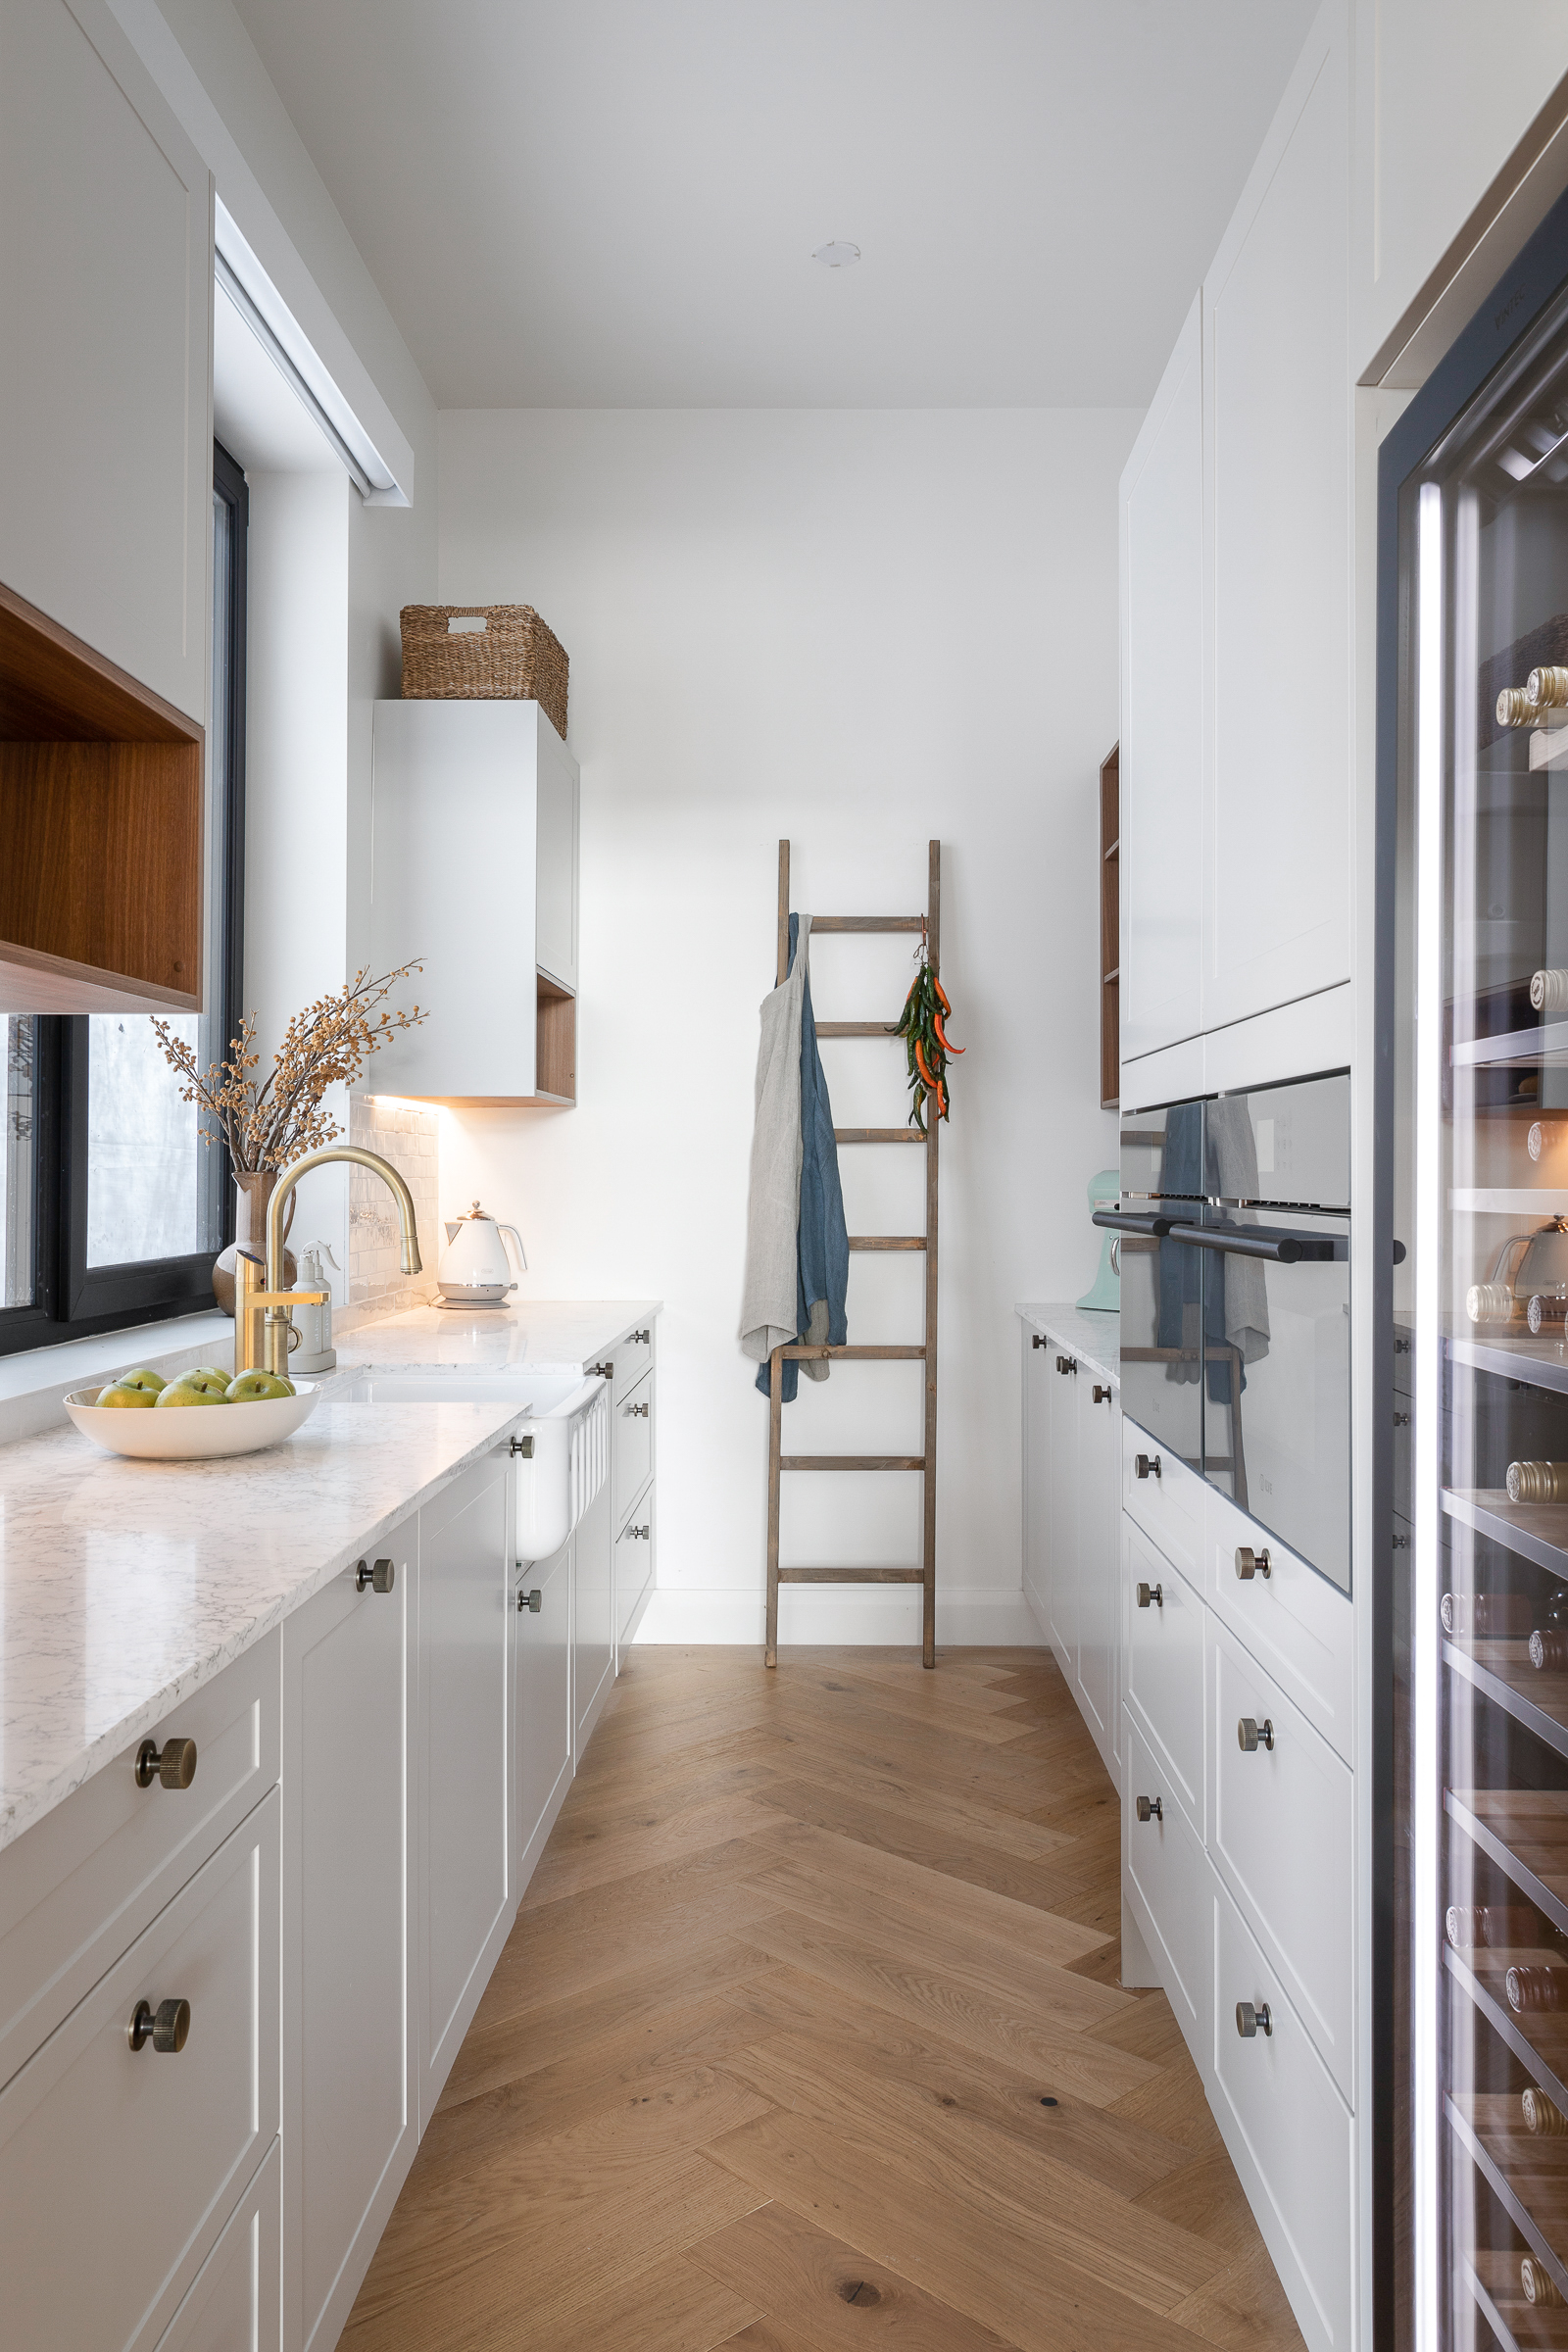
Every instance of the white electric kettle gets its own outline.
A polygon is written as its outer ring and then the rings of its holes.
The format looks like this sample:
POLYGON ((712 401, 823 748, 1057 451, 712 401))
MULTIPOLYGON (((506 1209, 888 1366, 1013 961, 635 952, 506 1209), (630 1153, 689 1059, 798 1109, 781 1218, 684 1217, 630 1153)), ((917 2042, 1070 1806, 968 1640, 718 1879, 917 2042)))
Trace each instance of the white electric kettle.
POLYGON ((514 1225, 498 1223, 475 1200, 468 1213, 457 1221, 446 1221, 447 1246, 440 1259, 437 1280, 443 1302, 452 1305, 500 1305, 517 1286, 502 1236, 510 1235, 515 1247, 518 1272, 526 1271, 526 1258, 520 1237, 514 1225))

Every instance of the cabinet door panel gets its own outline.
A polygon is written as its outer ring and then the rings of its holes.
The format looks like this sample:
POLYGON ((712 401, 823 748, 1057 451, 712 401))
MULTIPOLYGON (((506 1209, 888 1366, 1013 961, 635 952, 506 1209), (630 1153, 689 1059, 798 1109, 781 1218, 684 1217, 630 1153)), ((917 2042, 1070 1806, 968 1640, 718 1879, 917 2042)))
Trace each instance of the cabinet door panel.
POLYGON ((618 1366, 612 1400, 612 1479, 614 1499, 613 1514, 616 1531, 624 1522, 626 1514, 652 1474, 654 1461, 655 1385, 651 1375, 644 1378, 630 1394, 625 1393, 618 1366))
POLYGON ((1202 1028, 1209 1030, 1340 983, 1349 976, 1351 724, 1350 547, 1352 418, 1348 341, 1348 38, 1340 10, 1321 13, 1203 291, 1209 496, 1210 777, 1204 825, 1202 1028))
POLYGON ((1079 1599, 1079 1525, 1080 1470, 1078 1458, 1078 1373, 1059 1369, 1058 1359, 1072 1361, 1053 1346, 1050 1351, 1047 1412, 1050 1436, 1049 1464, 1050 1518, 1054 1565, 1051 1592, 1051 1638, 1057 1659, 1070 1684, 1075 1683, 1079 1599))
POLYGON ((1120 963, 1121 1054, 1127 1059, 1197 1034, 1201 1022, 1201 889, 1203 447, 1201 303, 1196 298, 1122 479, 1120 567, 1121 622, 1120 848, 1122 925, 1120 963))
POLYGON ((564 987, 575 989, 577 976, 577 898, 578 782, 574 765, 560 756, 548 720, 540 726, 538 740, 536 955, 537 964, 564 987))
POLYGON ((540 1608, 514 1610, 516 1885, 520 1892, 572 1775, 571 1638, 571 1545, 569 1542, 549 1561, 528 1567, 516 1588, 523 1596, 538 1590, 540 1608))
POLYGON ((573 1671, 574 1714, 573 1756, 577 1764, 614 1670, 613 1567, 609 1489, 607 1484, 584 1512, 572 1537, 572 1551, 575 1580, 573 1671))
POLYGON ((285 2343, 290 2349, 336 2339, 414 2152, 406 1810, 411 1623, 416 1604, 416 1522, 411 1522, 376 1548, 395 1560, 392 1592, 360 1592, 353 1572, 340 1577, 285 1623, 284 1876, 286 2277, 285 2343))
POLYGON ((277 2352, 280 2336, 280 2144, 276 2140, 158 2345, 158 2352, 277 2352))
POLYGON ((1076 1689, 1079 1704, 1112 1778, 1116 1771, 1115 1688, 1117 1673, 1117 1583, 1114 1534, 1119 1512, 1119 1435, 1115 1405, 1104 1397, 1104 1386, 1086 1370, 1079 1374, 1078 1550, 1080 1565, 1076 1689), (1102 1390, 1102 1401, 1095 1402, 1095 1388, 1102 1390))
POLYGON ((503 1456, 469 1473, 419 1517, 416 1781, 419 1812, 416 1915, 419 1947, 419 2128, 422 2133, 509 1925, 508 1774, 511 1569, 508 1530, 509 1480, 503 1456))
POLYGON ((89 0, 9 0, 0 15, 0 308, 7 357, 0 375, 0 580, 193 717, 206 717, 211 455, 210 356, 212 281, 211 179, 107 9, 89 0))
POLYGON ((616 1540, 614 1550, 614 1598, 617 1645, 628 1641, 642 1603, 654 1584, 656 1525, 655 1489, 652 1484, 638 1499, 616 1540))
POLYGON ((1048 1338, 1023 1330, 1024 1484, 1024 1575, 1035 1612, 1044 1629, 1051 1627, 1053 1565, 1050 1471, 1050 1419, 1051 1384, 1055 1378, 1054 1349, 1048 1338))
POLYGON ((1209 2012, 1209 1868, 1200 1843, 1151 1750, 1135 1725, 1126 1726, 1127 1790, 1123 1830, 1125 1874, 1143 1914, 1140 1921, 1180 2027, 1201 2065, 1209 2012), (1152 1800, 1149 1819, 1138 1818, 1137 1798, 1152 1800))
POLYGON ((0 2095, 0 2278, 4 2278, 4 2341, 24 2352, 54 2352, 54 2347, 150 2347, 164 2330, 278 2129, 278 1795, 273 1790, 177 1895, 0 2095), (155 2010, 169 1999, 189 2002, 189 2038, 178 2053, 129 2045, 127 2028, 141 2000, 155 2010))

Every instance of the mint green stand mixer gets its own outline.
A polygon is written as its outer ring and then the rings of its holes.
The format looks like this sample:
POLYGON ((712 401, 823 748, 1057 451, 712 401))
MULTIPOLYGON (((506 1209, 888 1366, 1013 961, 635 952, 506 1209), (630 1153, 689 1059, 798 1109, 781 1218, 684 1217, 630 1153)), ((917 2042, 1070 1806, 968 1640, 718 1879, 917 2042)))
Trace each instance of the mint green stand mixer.
MULTIPOLYGON (((1098 1272, 1089 1292, 1075 1302, 1080 1310, 1120 1312, 1119 1274, 1113 1256, 1118 1237, 1102 1229, 1102 1251, 1098 1272)), ((1120 1196, 1119 1170, 1113 1169, 1096 1174, 1087 1187, 1091 1209, 1116 1205, 1120 1196)))

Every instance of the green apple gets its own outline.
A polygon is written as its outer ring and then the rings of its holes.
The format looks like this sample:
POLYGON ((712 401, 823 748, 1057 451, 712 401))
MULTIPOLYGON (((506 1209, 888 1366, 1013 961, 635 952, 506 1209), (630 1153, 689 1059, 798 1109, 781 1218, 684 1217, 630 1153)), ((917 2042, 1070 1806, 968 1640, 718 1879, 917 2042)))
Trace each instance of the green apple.
POLYGON ((151 1396, 156 1396, 166 1385, 164 1377, 149 1368, 141 1367, 132 1370, 119 1377, 115 1386, 146 1392, 151 1396))
POLYGON ((129 1382, 122 1381, 103 1388, 96 1400, 98 1405, 111 1408, 152 1408, 158 1401, 158 1396, 153 1391, 132 1386, 129 1382))
POLYGON ((228 1386, 226 1393, 227 1402, 262 1401, 292 1397, 296 1393, 292 1385, 285 1377, 261 1369, 253 1369, 237 1376, 228 1386))
POLYGON ((224 1400, 232 1375, 213 1367, 198 1367, 181 1374, 161 1393, 160 1401, 168 1397, 172 1390, 195 1391, 212 1400, 224 1400))
POLYGON ((155 1400, 157 1407, 221 1405, 226 1401, 225 1387, 210 1386, 198 1379, 182 1379, 166 1386, 155 1400))

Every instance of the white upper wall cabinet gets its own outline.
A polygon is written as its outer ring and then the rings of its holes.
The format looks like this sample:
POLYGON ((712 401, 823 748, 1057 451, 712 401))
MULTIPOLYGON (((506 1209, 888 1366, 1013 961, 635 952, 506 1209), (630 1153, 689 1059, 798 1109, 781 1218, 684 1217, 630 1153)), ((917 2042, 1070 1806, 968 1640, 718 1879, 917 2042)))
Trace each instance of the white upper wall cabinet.
POLYGON ((378 971, 420 957, 425 965, 415 992, 429 1015, 424 1025, 390 1042, 377 1055, 374 1074, 379 1092, 473 1104, 574 1102, 579 779, 577 766, 536 702, 387 700, 375 704, 371 839, 370 952, 378 971))
POLYGON ((1568 71, 1568 9, 1556 0, 1357 0, 1355 211, 1352 252, 1353 372, 1412 388, 1460 327, 1563 183, 1560 166, 1538 196, 1522 183, 1545 136, 1562 123, 1564 110, 1552 87, 1568 71), (1434 345, 1427 340, 1399 367, 1400 323, 1413 305, 1422 313, 1437 300, 1475 241, 1465 226, 1538 120, 1544 101, 1546 115, 1488 210, 1518 186, 1517 202, 1531 217, 1455 303, 1434 345))
POLYGON ((101 0, 4 0, 0 34, 0 581, 186 713, 204 721, 207 702, 211 443, 212 191, 210 177, 101 0))
POLYGON ((1120 1009, 1122 1056, 1130 1058, 1196 1034, 1201 1027, 1202 550, 1203 546, 1201 298, 1196 299, 1122 476, 1120 495, 1121 666, 1119 859, 1121 876, 1120 1009))
POLYGON ((1204 824, 1202 1028, 1207 1031, 1344 982, 1350 972, 1352 390, 1348 364, 1349 44, 1345 0, 1322 8, 1202 291, 1208 504, 1206 681, 1208 706, 1204 824))

